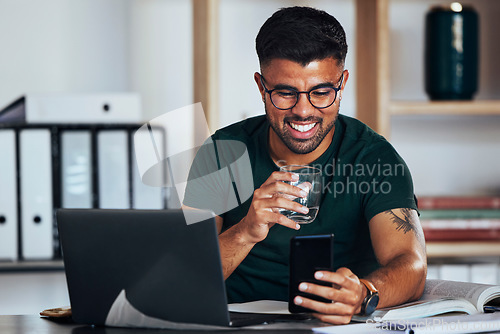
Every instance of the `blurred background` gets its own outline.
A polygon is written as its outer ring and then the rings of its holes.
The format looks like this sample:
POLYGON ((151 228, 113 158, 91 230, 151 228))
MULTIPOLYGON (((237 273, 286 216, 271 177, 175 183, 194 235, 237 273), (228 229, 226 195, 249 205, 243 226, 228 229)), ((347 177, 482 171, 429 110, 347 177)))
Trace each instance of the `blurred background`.
MULTIPOLYGON (((197 101, 194 94, 194 69, 193 2, 166 0, 42 0, 0 0, 0 41, 2 49, 0 56, 0 106, 4 106, 23 94, 38 92, 100 92, 131 91, 140 93, 143 101, 143 116, 146 120, 197 101)), ((495 116, 476 117, 472 116, 443 116, 436 115, 392 117, 391 133, 386 133, 409 165, 413 175, 417 194, 426 195, 500 193, 500 118, 495 116)), ((289 1, 285 0, 221 0, 214 2, 218 12, 210 18, 215 23, 216 39, 211 39, 216 49, 215 69, 210 75, 217 102, 212 111, 211 130, 264 112, 252 74, 259 69, 254 43, 260 25, 278 8, 293 5, 310 5, 327 11, 335 16, 345 28, 349 45, 346 67, 351 73, 341 110, 345 115, 356 116, 356 100, 366 98, 360 93, 356 96, 356 82, 364 79, 364 74, 356 72, 356 0, 289 1)), ((431 6, 450 2, 437 0, 389 0, 390 47, 383 51, 390 55, 390 96, 392 100, 428 100, 424 88, 424 66, 423 55, 425 14, 431 6)), ((492 0, 470 1, 479 14, 480 30, 479 88, 475 98, 479 100, 500 100, 500 64, 496 59, 500 46, 497 34, 499 28, 500 2, 492 0)))
MULTIPOLYGON (((303 1, 281 0, 59 0, 0 0, 0 108, 25 94, 59 92, 77 93, 116 92, 139 92, 142 98, 144 121, 193 103, 202 101, 207 112, 211 131, 245 118, 263 113, 263 106, 252 76, 259 68, 255 47, 255 37, 261 25, 277 8, 295 5, 306 5, 325 10, 336 17, 345 28, 349 46, 346 67, 351 73, 342 102, 341 113, 355 117, 359 114, 359 101, 367 101, 379 87, 359 86, 366 78, 367 73, 357 71, 357 55, 365 53, 365 45, 356 44, 358 28, 365 23, 359 21, 356 10, 371 0, 325 0, 303 1), (211 14, 203 16, 207 7, 211 14), (205 33, 213 33, 209 37, 201 36, 205 33), (203 51, 211 48, 211 55, 203 51), (203 73, 211 77, 201 79, 203 73)), ((500 0, 469 0, 479 15, 479 83, 475 101, 489 101, 487 111, 475 113, 475 103, 467 104, 471 110, 454 114, 428 112, 399 115, 391 115, 377 109, 362 112, 381 114, 391 125, 382 131, 407 162, 412 173, 417 196, 485 196, 500 195, 500 65, 499 61, 500 0)), ((450 1, 432 0, 383 0, 388 7, 388 22, 376 24, 376 28, 387 23, 390 44, 378 52, 388 59, 388 71, 377 75, 386 77, 388 91, 375 93, 385 97, 388 109, 393 101, 428 102, 424 87, 424 30, 425 16, 431 6, 448 5, 450 1)), ((0 314, 39 311, 41 301, 29 306, 25 303, 16 308, 0 300, 0 314)), ((56 307, 68 297, 63 294, 47 307, 56 307)), ((196 135, 194 126, 186 130, 186 140, 196 135)))

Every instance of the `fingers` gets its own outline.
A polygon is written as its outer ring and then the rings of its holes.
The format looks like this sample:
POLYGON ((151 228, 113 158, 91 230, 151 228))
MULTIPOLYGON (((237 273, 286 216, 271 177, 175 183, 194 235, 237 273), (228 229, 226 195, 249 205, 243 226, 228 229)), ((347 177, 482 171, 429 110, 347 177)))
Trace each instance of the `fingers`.
POLYGON ((277 213, 279 212, 279 209, 289 210, 306 214, 309 212, 309 209, 305 206, 286 197, 278 195, 263 195, 266 193, 266 189, 257 189, 254 193, 254 197, 252 205, 255 210, 263 209, 267 211, 271 211, 277 213))
POLYGON ((346 304, 339 302, 335 302, 327 303, 318 301, 301 296, 294 297, 294 303, 301 306, 312 310, 316 313, 327 315, 346 316, 353 316, 355 309, 353 305, 346 304))
POLYGON ((277 208, 281 206, 287 209, 296 211, 303 212, 303 207, 299 204, 292 201, 283 202, 285 199, 272 198, 267 200, 263 199, 254 199, 247 215, 249 221, 253 221, 254 226, 264 224, 269 225, 268 228, 275 224, 279 224, 296 230, 300 229, 300 225, 281 214, 279 212, 277 208))
POLYGON ((312 188, 312 184, 309 182, 303 182, 297 185, 294 185, 286 182, 290 182, 292 183, 298 181, 299 177, 297 174, 289 172, 273 172, 269 178, 263 183, 259 189, 261 189, 264 196, 268 198, 276 194, 280 194, 291 195, 293 199, 299 197, 306 197, 312 188))
POLYGON ((261 214, 260 218, 259 216, 260 221, 263 221, 269 224, 271 223, 273 224, 277 224, 290 228, 297 230, 301 229, 300 228, 300 224, 299 224, 294 221, 289 219, 283 215, 279 213, 272 210, 266 210, 266 212, 261 214))
POLYGON ((274 224, 279 224, 283 226, 297 230, 300 229, 300 225, 280 213, 281 209, 307 214, 310 209, 293 200, 299 197, 307 197, 308 191, 285 182, 293 182, 298 180, 298 175, 290 172, 274 172, 262 185, 262 186, 254 191, 251 205, 247 214, 241 225, 245 240, 254 243, 262 241, 266 237, 269 230, 274 224))
POLYGON ((303 182, 299 184, 298 183, 297 187, 303 190, 307 193, 309 193, 310 192, 312 188, 312 184, 309 182, 303 182))
POLYGON ((257 196, 257 198, 269 198, 276 197, 277 194, 282 195, 289 195, 292 200, 298 197, 307 197, 309 189, 303 189, 297 186, 292 185, 284 182, 272 182, 274 183, 264 184, 258 189, 254 192, 254 197, 257 196))
POLYGON ((278 181, 293 182, 300 180, 298 174, 287 172, 276 171, 271 174, 271 176, 261 185, 264 186, 278 181))
POLYGON ((276 223, 283 226, 296 230, 299 230, 301 225, 292 220, 278 213, 275 213, 276 217, 276 223))
POLYGON ((345 268, 339 268, 336 272, 324 271, 320 271, 316 272, 314 277, 318 280, 327 282, 335 284, 341 289, 348 290, 356 290, 360 287, 359 280, 356 275, 352 273, 349 269, 345 268))
POLYGON ((258 217, 260 222, 275 223, 292 228, 297 229, 300 227, 296 223, 280 214, 280 210, 288 210, 305 214, 309 213, 309 209, 294 200, 299 197, 307 197, 309 188, 305 189, 280 181, 292 181, 296 179, 296 174, 285 172, 274 172, 260 188, 254 191, 254 194, 251 209, 258 217))
POLYGON ((329 300, 334 301, 338 303, 350 304, 354 305, 358 302, 358 297, 355 292, 350 290, 344 289, 340 289, 332 288, 332 286, 324 286, 311 283, 302 283, 298 286, 300 291, 305 292, 322 297, 329 300))
POLYGON ((336 272, 324 271, 319 271, 315 273, 315 278, 321 281, 328 282, 328 286, 319 285, 314 283, 302 282, 299 286, 299 290, 308 294, 318 296, 331 301, 330 303, 317 301, 312 299, 301 296, 297 296, 293 299, 295 304, 312 310, 315 312, 314 316, 323 321, 335 324, 343 324, 348 323, 351 319, 353 314, 359 313, 362 296, 362 289, 358 277, 346 268, 339 268, 336 272))

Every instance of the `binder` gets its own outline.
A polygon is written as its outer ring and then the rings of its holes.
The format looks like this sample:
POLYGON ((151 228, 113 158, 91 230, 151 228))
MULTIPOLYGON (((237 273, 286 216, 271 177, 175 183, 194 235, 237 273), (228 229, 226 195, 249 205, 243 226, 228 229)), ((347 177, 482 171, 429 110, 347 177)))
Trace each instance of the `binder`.
POLYGON ((15 130, 10 129, 0 129, 0 260, 16 260, 18 252, 18 238, 17 227, 18 223, 17 204, 17 189, 16 138, 15 130))
MULTIPOLYGON (((130 135, 130 139, 133 144, 130 148, 130 153, 132 156, 131 166, 132 176, 132 209, 162 209, 166 208, 166 187, 156 187, 143 183, 138 167, 137 156, 133 148, 138 141, 149 140, 151 135, 149 132, 140 131, 136 131, 134 136, 134 131, 131 131, 130 135)), ((152 129, 152 135, 156 138, 160 139, 157 143, 157 148, 160 152, 164 152, 165 148, 165 140, 164 131, 161 129, 152 129)), ((166 178, 166 171, 163 164, 161 165, 159 175, 162 179, 166 178)), ((165 182, 160 180, 161 183, 165 182)))
POLYGON ((141 121, 141 103, 140 96, 135 93, 79 94, 62 94, 53 93, 49 94, 30 94, 22 96, 7 106, 0 110, 0 122, 7 123, 117 123, 137 122, 141 121))
POLYGON ((53 257, 53 209, 52 186, 52 165, 51 134, 49 129, 41 129, 30 128, 19 130, 19 151, 20 203, 21 254, 24 259, 49 259, 53 257))
POLYGON ((60 178, 61 207, 66 208, 92 208, 93 195, 92 180, 92 158, 91 135, 90 130, 62 130, 60 137, 60 163, 61 165, 60 178))
POLYGON ((130 190, 128 137, 127 130, 98 130, 97 135, 98 194, 100 208, 113 209, 123 209, 130 208, 130 190))

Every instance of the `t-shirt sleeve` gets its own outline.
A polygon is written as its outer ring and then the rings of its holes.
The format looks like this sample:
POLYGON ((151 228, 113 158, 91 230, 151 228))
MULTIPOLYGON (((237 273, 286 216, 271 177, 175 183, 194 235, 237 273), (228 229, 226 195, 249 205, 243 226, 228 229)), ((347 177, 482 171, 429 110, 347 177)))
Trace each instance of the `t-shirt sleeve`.
POLYGON ((225 213, 241 204, 241 202, 249 198, 253 192, 253 182, 251 166, 246 146, 241 141, 214 139, 217 137, 212 137, 206 141, 204 145, 198 150, 189 172, 184 197, 183 204, 190 207, 209 210, 213 211, 216 215, 221 216, 225 213))
POLYGON ((210 137, 199 149, 194 159, 189 172, 183 202, 184 205, 199 209, 204 209, 214 211, 215 215, 219 215, 226 211, 225 205, 227 202, 227 191, 224 187, 227 183, 221 178, 224 176, 217 172, 220 170, 220 162, 217 156, 214 141, 210 137))
POLYGON ((370 146, 359 161, 364 168, 361 168, 362 172, 358 176, 358 189, 360 192, 362 204, 366 220, 369 221, 377 214, 388 210, 400 208, 409 208, 417 210, 417 206, 415 198, 412 178, 408 167, 403 159, 396 151, 391 144, 385 141, 380 141, 370 146))

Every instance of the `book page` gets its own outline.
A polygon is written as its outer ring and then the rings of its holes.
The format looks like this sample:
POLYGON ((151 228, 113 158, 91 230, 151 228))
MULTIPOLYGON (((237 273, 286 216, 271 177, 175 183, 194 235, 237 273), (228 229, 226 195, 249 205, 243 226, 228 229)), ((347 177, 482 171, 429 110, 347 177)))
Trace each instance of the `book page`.
POLYGON ((439 296, 442 297, 449 297, 465 299, 474 304, 477 309, 481 312, 485 302, 489 301, 495 297, 500 296, 500 286, 454 281, 438 280, 427 280, 426 283, 424 293, 422 300, 434 299, 439 296))

